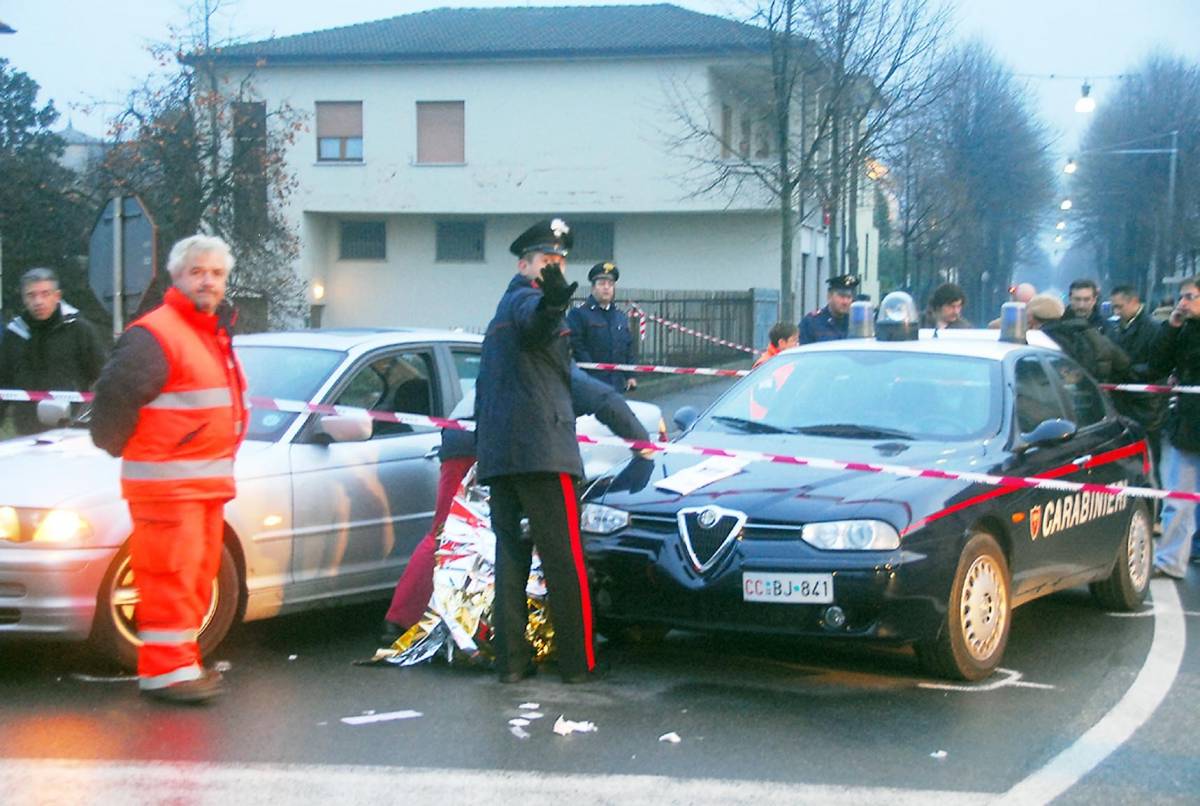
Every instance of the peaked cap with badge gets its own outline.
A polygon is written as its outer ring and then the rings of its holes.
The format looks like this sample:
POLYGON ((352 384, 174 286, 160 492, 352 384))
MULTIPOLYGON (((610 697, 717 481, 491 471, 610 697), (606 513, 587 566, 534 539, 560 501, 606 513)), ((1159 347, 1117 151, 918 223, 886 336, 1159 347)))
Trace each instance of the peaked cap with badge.
POLYGON ((849 274, 832 276, 826 281, 830 291, 835 292, 849 294, 854 294, 860 283, 860 279, 857 275, 849 274))
POLYGON ((563 219, 557 218, 540 220, 520 234, 510 245, 510 252, 519 258, 527 254, 538 252, 557 255, 565 257, 573 245, 573 238, 569 227, 563 219))
POLYGON ((588 271, 587 279, 590 283, 594 283, 598 277, 608 277, 614 282, 618 282, 620 273, 618 266, 614 262, 608 261, 597 263, 588 271))

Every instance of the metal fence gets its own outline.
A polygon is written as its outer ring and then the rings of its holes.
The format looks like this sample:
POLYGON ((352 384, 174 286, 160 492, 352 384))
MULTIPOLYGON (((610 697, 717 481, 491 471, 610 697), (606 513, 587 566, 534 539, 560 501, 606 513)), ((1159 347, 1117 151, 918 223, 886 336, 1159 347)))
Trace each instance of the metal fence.
MULTIPOLYGON (((619 307, 627 309, 635 302, 643 311, 716 338, 747 346, 755 346, 755 296, 753 291, 712 291, 621 289, 616 300, 619 307)), ((639 345, 639 362, 646 363, 685 366, 707 366, 744 359, 749 363, 753 356, 749 354, 649 321, 645 339, 639 345)), ((630 316, 630 326, 636 335, 639 325, 638 318, 630 316)), ((580 304, 587 298, 585 294, 572 301, 572 305, 580 304)))

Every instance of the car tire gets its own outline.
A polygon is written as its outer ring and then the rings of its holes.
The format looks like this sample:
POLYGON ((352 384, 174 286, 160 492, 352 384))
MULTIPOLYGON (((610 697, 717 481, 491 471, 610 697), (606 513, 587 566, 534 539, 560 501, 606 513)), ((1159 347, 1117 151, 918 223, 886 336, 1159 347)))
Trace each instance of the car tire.
MULTIPOLYGON (((126 670, 136 671, 139 645, 133 611, 139 595, 133 581, 129 544, 125 544, 117 554, 105 575, 97 599, 97 609, 90 640, 93 650, 104 659, 111 660, 126 670)), ((240 581, 236 562, 227 544, 222 549, 221 562, 214 585, 213 599, 202 623, 199 638, 201 655, 205 656, 216 648, 225 637, 239 613, 240 581)))
POLYGON ((1093 596, 1101 606, 1109 610, 1129 612, 1141 609, 1148 589, 1152 571, 1153 551, 1152 529, 1148 513, 1144 504, 1135 503, 1109 577, 1091 584, 1089 588, 1093 596))
POLYGON ((937 639, 916 644, 917 657, 927 672, 940 677, 971 681, 984 679, 998 667, 1005 650, 1012 621, 1011 580, 1005 556, 996 541, 990 534, 977 532, 969 538, 960 556, 948 604, 946 619, 937 639))

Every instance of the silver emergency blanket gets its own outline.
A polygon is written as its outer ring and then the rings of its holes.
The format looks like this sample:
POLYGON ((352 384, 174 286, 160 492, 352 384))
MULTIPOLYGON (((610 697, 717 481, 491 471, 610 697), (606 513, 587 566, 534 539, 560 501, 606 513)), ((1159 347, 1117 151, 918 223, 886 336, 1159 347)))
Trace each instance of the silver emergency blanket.
MULTIPOLYGON (((488 666, 494 660, 492 618, 495 566, 495 537, 490 527, 487 489, 475 483, 474 468, 467 475, 454 499, 435 551, 432 595, 424 616, 396 640, 390 648, 380 649, 368 663, 411 666, 438 656, 453 664, 488 666)), ((545 661, 553 653, 553 629, 545 607, 546 589, 539 560, 535 551, 526 590, 529 615, 526 636, 533 648, 535 662, 545 661)))

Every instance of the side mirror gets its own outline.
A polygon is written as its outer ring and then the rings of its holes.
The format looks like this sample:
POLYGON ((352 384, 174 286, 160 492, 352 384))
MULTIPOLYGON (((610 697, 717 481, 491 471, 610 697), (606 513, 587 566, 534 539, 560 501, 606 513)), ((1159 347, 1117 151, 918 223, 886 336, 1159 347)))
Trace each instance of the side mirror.
POLYGON ((46 399, 38 402, 36 410, 38 420, 40 424, 53 428, 61 427, 70 423, 71 419, 70 403, 54 399, 46 399))
POLYGON ((369 415, 365 411, 352 413, 321 415, 318 420, 318 433, 325 435, 333 442, 351 442, 366 441, 371 438, 373 431, 373 423, 369 415))
POLYGON ((674 412, 673 419, 674 424, 682 431, 687 431, 695 422, 698 418, 699 414, 698 410, 694 407, 689 405, 681 407, 674 412))
POLYGON ((1030 432, 1021 434, 1017 447, 1018 453, 1031 448, 1065 442, 1073 438, 1077 431, 1077 426, 1071 421, 1056 418, 1043 421, 1030 432))

